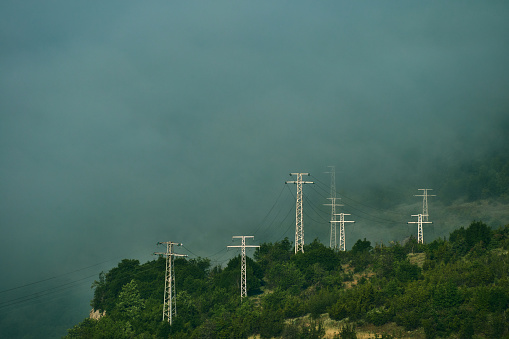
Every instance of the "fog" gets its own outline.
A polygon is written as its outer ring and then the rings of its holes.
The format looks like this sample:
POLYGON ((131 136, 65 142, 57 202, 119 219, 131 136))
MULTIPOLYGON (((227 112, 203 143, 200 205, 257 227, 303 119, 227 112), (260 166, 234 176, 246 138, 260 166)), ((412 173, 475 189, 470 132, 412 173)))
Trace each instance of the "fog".
POLYGON ((92 281, 126 257, 150 261, 159 241, 184 242, 181 253, 210 258, 219 265, 237 252, 225 250, 233 235, 255 235, 254 243, 293 238, 295 215, 295 186, 285 184, 290 172, 309 172, 314 185, 305 185, 305 242, 318 238, 329 245, 328 208, 324 207, 330 182, 329 165, 336 166, 336 188, 344 197, 344 211, 356 218, 351 241, 363 237, 376 241, 400 240, 412 233, 406 224, 421 207, 418 188, 433 188, 429 173, 439 165, 467 162, 506 146, 508 128, 509 48, 509 5, 502 1, 477 3, 430 1, 423 3, 403 1, 333 2, 243 2, 223 1, 182 3, 158 1, 69 2, 3 1, 0 5, 0 256, 0 330, 12 337, 65 335, 65 330, 88 315, 92 281), (371 188, 380 186, 408 192, 408 202, 393 211, 382 210, 371 188))

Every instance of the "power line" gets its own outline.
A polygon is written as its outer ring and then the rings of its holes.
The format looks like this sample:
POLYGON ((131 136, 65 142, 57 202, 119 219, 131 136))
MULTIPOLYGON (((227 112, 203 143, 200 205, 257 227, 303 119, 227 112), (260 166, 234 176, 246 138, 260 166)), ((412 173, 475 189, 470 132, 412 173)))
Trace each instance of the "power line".
MULTIPOLYGON (((54 294, 60 293, 63 291, 79 286, 84 281, 93 277, 97 277, 101 272, 97 272, 92 275, 82 278, 61 284, 33 293, 14 298, 0 303, 0 309, 4 309, 8 307, 13 306, 21 305, 30 301, 34 300, 54 294)), ((138 270, 132 275, 135 277, 143 273, 147 270, 154 269, 150 267, 148 267, 142 270, 138 270)), ((99 264, 88 266, 91 267, 96 266, 99 264)), ((54 298, 47 300, 48 301, 53 300, 54 298)), ((79 269, 79 271, 84 269, 79 269)), ((48 279, 44 279, 47 281, 48 279)))
MULTIPOLYGON (((285 206, 281 205, 277 212, 272 218, 270 222, 263 230, 262 236, 258 237, 262 239, 266 239, 270 238, 270 234, 267 232, 272 231, 271 233, 273 233, 273 225, 275 224, 282 212, 284 207, 285 206)), ((282 186, 288 188, 288 191, 293 198, 293 194, 287 185, 282 186)), ((277 222, 280 224, 286 220, 287 216, 282 220, 284 221, 277 222)), ((256 235, 258 231, 258 230, 253 234, 256 235)))
POLYGON ((362 218, 375 222, 383 224, 393 224, 404 223, 402 222, 387 219, 370 214, 352 205, 345 203, 346 206, 359 212, 370 217, 370 218, 356 214, 355 215, 362 218))
MULTIPOLYGON (((292 220, 292 221, 289 225, 285 232, 279 237, 277 241, 283 239, 284 235, 286 235, 290 229, 293 225, 293 222, 296 220, 292 220)), ((290 208, 285 217, 281 223, 282 226, 283 224, 286 220, 292 211, 293 209, 294 208, 290 208)))
POLYGON ((115 258, 115 259, 106 260, 106 261, 85 267, 72 271, 58 275, 48 278, 26 284, 11 288, 0 291, 0 294, 7 292, 13 291, 18 289, 34 285, 52 280, 59 278, 78 272, 94 267, 98 266, 110 261, 118 259, 119 258, 115 258))
POLYGON ((62 284, 40 291, 27 295, 26 295, 12 299, 6 301, 0 302, 0 308, 4 308, 15 305, 27 302, 45 296, 70 288, 74 284, 97 276, 97 273, 89 276, 76 280, 62 284))
MULTIPOLYGON (((365 207, 375 210, 382 211, 382 212, 391 213, 397 215, 404 216, 404 214, 397 212, 396 212, 389 210, 385 210, 362 203, 352 198, 345 195, 346 194, 339 193, 342 198, 345 198, 365 207)), ((312 175, 313 178, 323 185, 326 186, 326 184, 325 184, 317 178, 313 176, 312 175)), ((319 188, 325 192, 329 192, 328 191, 324 189, 321 185, 315 185, 319 188)))
POLYGON ((193 255, 198 258, 202 257, 198 255, 193 252, 189 249, 183 245, 181 245, 183 248, 193 255))
POLYGON ((282 186, 282 188, 276 200, 272 206, 269 211, 265 216, 260 223, 258 227, 253 233, 256 235, 256 234, 260 229, 263 224, 270 214, 276 205, 280 198, 284 190, 285 186, 282 186))
MULTIPOLYGON (((321 212, 318 208, 318 207, 314 205, 310 199, 306 199, 305 202, 318 217, 324 221, 320 222, 319 222, 315 220, 313 220, 317 223, 322 224, 326 224, 330 221, 325 218, 319 213, 317 212, 319 211, 321 212), (318 211, 316 210, 318 209, 318 211)), ((310 216, 306 213, 305 214, 306 216, 310 216)), ((307 196, 305 195, 303 196, 307 198, 307 196)), ((325 213, 324 211, 323 213, 325 213)))

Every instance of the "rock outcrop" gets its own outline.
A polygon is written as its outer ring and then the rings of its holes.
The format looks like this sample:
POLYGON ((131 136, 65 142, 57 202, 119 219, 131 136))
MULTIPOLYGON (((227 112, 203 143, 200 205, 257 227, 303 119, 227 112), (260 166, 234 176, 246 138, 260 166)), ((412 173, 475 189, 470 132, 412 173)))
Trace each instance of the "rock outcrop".
POLYGON ((98 310, 93 309, 90 311, 89 318, 92 319, 98 320, 102 317, 105 316, 106 312, 107 311, 103 311, 102 313, 98 310))

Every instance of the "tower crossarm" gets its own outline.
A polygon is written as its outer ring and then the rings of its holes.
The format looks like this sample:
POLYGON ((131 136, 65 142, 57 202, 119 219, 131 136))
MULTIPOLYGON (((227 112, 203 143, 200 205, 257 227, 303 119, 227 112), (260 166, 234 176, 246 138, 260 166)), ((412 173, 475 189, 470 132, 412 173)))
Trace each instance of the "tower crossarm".
POLYGON ((412 221, 407 223, 410 224, 418 224, 418 243, 424 244, 423 235, 423 224, 430 224, 433 222, 425 221, 424 222, 423 217, 427 217, 427 215, 419 214, 411 216, 416 217, 418 218, 418 221, 412 221))
POLYGON ((161 252, 154 252, 153 255, 161 255, 165 256, 182 257, 188 257, 188 255, 179 254, 173 253, 170 254, 161 252))
POLYGON ((423 191, 423 194, 419 195, 413 195, 416 196, 428 196, 428 197, 432 196, 436 196, 437 195, 433 195, 427 194, 427 192, 432 190, 434 189, 417 189, 423 191))
POLYGON ((227 248, 258 248, 261 246, 255 245, 244 245, 246 246, 238 245, 233 245, 231 246, 227 246, 227 248))
POLYGON ((339 204, 335 203, 335 201, 341 199, 339 198, 326 198, 333 201, 333 203, 327 204, 322 204, 325 206, 344 206, 344 204, 339 204))
MULTIPOLYGON (((416 215, 412 215, 410 216, 417 217, 419 217, 417 218, 426 216, 428 215, 418 214, 416 215)), ((421 223, 431 223, 433 222, 427 221, 421 221, 421 223)), ((412 222, 407 222, 410 223, 417 223, 420 221, 415 222, 416 221, 412 222)))

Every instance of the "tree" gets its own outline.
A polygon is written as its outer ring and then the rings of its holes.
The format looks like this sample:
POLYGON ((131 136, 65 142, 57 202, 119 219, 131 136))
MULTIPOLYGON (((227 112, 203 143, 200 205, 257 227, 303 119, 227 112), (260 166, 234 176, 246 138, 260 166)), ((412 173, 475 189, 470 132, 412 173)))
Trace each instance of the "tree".
POLYGON ((371 242, 366 240, 366 238, 363 239, 365 240, 358 239, 357 241, 352 248, 351 252, 354 254, 372 250, 371 242))
POLYGON ((411 264, 408 260, 404 260, 404 261, 399 262, 395 271, 395 274, 396 278, 402 282, 406 282, 418 279, 420 275, 421 271, 421 269, 416 265, 411 264))
POLYGON ((273 243, 264 243, 260 245, 260 247, 255 250, 254 257, 264 271, 270 268, 271 264, 277 262, 285 262, 289 260, 292 255, 292 244, 286 236, 282 241, 273 243))
MULTIPOLYGON (((439 239, 419 249, 426 251, 427 259, 422 270, 408 261, 407 256, 410 247, 395 243, 388 247, 377 246, 373 251, 367 239, 357 241, 352 251, 334 252, 316 240, 305 247, 305 253, 294 254, 289 240, 270 244, 263 244, 255 254, 256 262, 247 257, 249 289, 254 288, 250 283, 267 284, 260 296, 249 296, 241 301, 239 297, 240 271, 240 256, 233 258, 225 268, 218 266, 211 268, 209 259, 175 259, 177 291, 178 316, 171 326, 160 319, 164 292, 165 259, 161 258, 141 265, 135 260, 124 260, 106 274, 102 273, 93 285, 94 290, 93 307, 107 312, 100 320, 87 319, 69 330, 67 338, 247 338, 257 334, 264 338, 278 337, 291 338, 321 337, 323 333, 319 323, 310 326, 308 321, 289 320, 310 313, 313 319, 327 311, 332 319, 366 322, 379 326, 393 321, 409 330, 417 330, 430 338, 458 335, 462 338, 482 337, 501 338, 508 335, 507 315, 509 304, 509 253, 509 226, 493 232, 482 222, 474 222, 467 229, 462 228, 451 233, 450 240, 439 239), (357 270, 372 266, 369 272, 342 287, 341 261, 348 262, 357 270)), ((355 338, 355 332, 352 328, 343 329, 341 338, 355 338)))
POLYGON ((268 281, 269 287, 273 288, 277 287, 281 289, 286 290, 293 294, 297 294, 305 283, 304 277, 302 273, 293 262, 285 262, 281 263, 274 263, 271 268, 266 275, 268 281))
POLYGON ((462 227, 458 229, 451 233, 449 239, 453 246, 460 254, 464 254, 471 249, 477 244, 481 243, 484 248, 490 243, 492 236, 492 231, 487 225, 482 222, 478 221, 473 221, 467 229, 465 229, 462 227))
POLYGON ((476 244, 480 242, 484 243, 486 247, 489 244, 491 239, 491 229, 487 225, 482 222, 478 221, 474 221, 466 230, 465 234, 467 243, 470 248, 471 248, 476 244))
POLYGON ((138 318, 144 308, 144 301, 145 300, 141 299, 135 280, 132 280, 124 286, 118 297, 118 301, 116 307, 116 311, 122 319, 130 320, 132 319, 134 320, 138 318))
POLYGON ((456 307, 462 302, 462 298, 460 293, 457 287, 454 283, 450 282, 445 282, 447 283, 443 283, 435 285, 432 291, 432 295, 433 303, 437 309, 442 309, 456 307))
POLYGON ((94 294, 94 298, 91 304, 96 310, 106 310, 108 313, 112 311, 115 305, 116 299, 123 286, 134 278, 139 268, 139 260, 123 259, 118 265, 118 266, 112 269, 106 274, 101 273, 99 277, 99 281, 95 281, 91 287, 95 289, 94 294))

